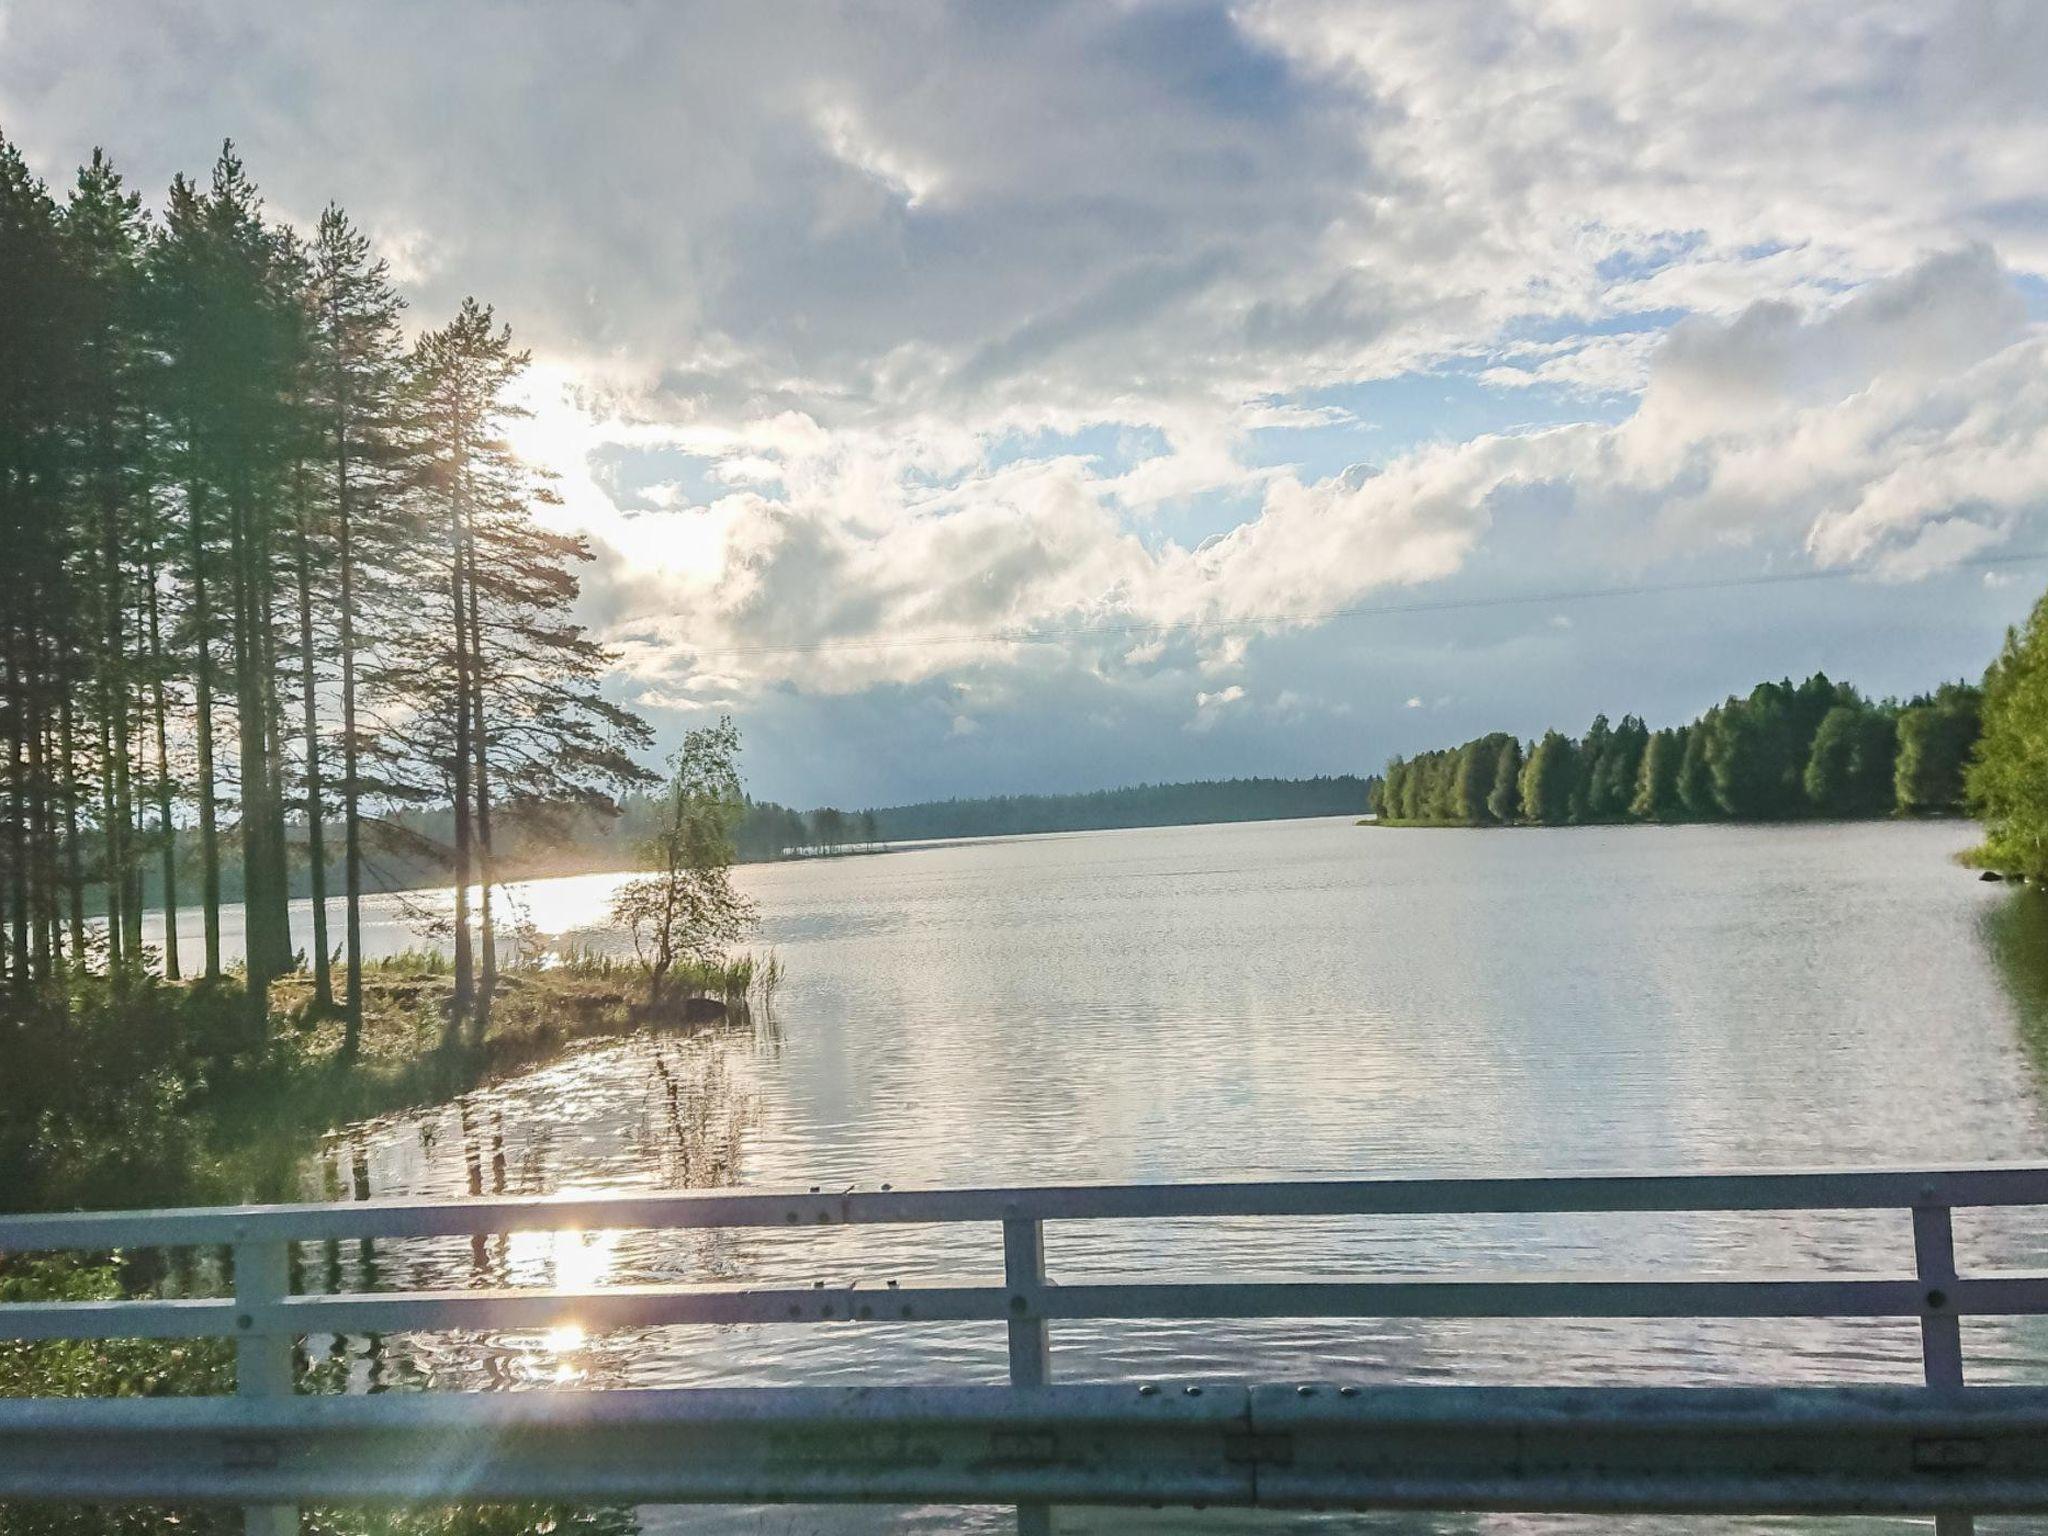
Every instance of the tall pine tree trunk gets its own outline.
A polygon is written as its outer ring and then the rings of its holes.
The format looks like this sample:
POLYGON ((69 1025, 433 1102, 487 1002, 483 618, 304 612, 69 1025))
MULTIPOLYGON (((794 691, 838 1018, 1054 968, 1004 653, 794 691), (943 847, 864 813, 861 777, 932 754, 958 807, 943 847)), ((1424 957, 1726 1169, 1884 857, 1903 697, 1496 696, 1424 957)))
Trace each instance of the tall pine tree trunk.
POLYGON ((25 998, 32 978, 30 831, 27 735, 31 716, 23 674, 18 635, 10 635, 7 650, 7 685, 12 727, 9 740, 10 826, 10 917, 12 925, 11 966, 17 994, 25 998))
POLYGON ((195 633, 196 795, 200 835, 201 889, 204 929, 204 977, 211 982, 221 977, 221 891, 214 752, 212 621, 207 585, 200 502, 195 498, 188 512, 191 519, 192 600, 195 633))
POLYGON ((455 670, 452 781, 455 908, 453 1021, 468 1018, 474 997, 474 971, 469 918, 469 889, 473 866, 471 837, 470 776, 471 760, 469 690, 471 685, 465 606, 462 517, 459 508, 453 520, 450 574, 455 670))
POLYGON ((344 1057, 351 1060, 359 1050, 362 1016, 361 857, 357 737, 354 616, 355 572, 350 509, 348 503, 348 464, 344 437, 338 460, 337 530, 339 578, 339 639, 342 681, 344 879, 346 955, 344 1057))
POLYGON ((174 792, 169 762, 164 653, 162 644, 157 573, 153 548, 147 573, 147 636, 150 660, 151 702, 155 740, 157 805, 162 848, 163 974, 169 980, 181 979, 178 933, 179 912, 174 792))
POLYGON ((101 771, 109 969, 119 976, 131 931, 129 764, 129 735, 125 623, 127 611, 123 580, 118 498, 112 478, 116 458, 108 423, 111 406, 102 400, 94 445, 100 469, 98 483, 101 583, 104 618, 101 687, 101 771))
POLYGON ((63 822, 64 878, 67 901, 67 933, 69 953, 74 964, 83 966, 85 955, 85 877, 78 819, 79 788, 76 770, 76 734, 71 679, 59 673, 56 681, 60 693, 59 786, 63 822))
POLYGON ((289 934, 282 920, 285 895, 277 880, 281 839, 281 802, 274 776, 275 674, 270 585, 266 582, 267 553, 259 533, 245 465, 238 468, 230 510, 230 563, 234 589, 234 626, 238 761, 241 779, 246 985, 249 1030, 258 1041, 267 1034, 270 985, 285 968, 289 934))
POLYGON ((326 910, 326 873, 316 671, 314 661, 310 542, 302 493, 300 526, 297 534, 296 567, 304 733, 307 839, 311 894, 314 991, 315 1003, 323 1013, 333 1009, 326 910))
POLYGON ((470 541, 464 555, 468 604, 471 727, 474 758, 474 792, 479 893, 480 976, 474 1030, 479 1041, 488 1029, 497 976, 497 961, 492 909, 493 862, 492 858, 488 750, 484 711, 484 674, 474 540, 470 541))
POLYGON ((125 692, 122 710, 126 730, 118 786, 123 815, 124 863, 126 892, 123 903, 124 929, 123 950, 132 961, 139 962, 143 954, 142 921, 144 906, 144 877, 140 853, 146 842, 145 814, 140 787, 146 759, 147 701, 141 663, 147 652, 147 638, 139 606, 133 613, 132 649, 126 652, 135 665, 123 665, 129 679, 133 681, 132 692, 125 692))
POLYGON ((103 842, 109 972, 118 977, 121 972, 127 935, 126 913, 128 892, 117 849, 127 830, 117 818, 118 795, 113 767, 115 757, 110 717, 112 711, 105 707, 108 688, 101 688, 103 709, 98 723, 101 771, 100 776, 100 814, 105 831, 103 842))
POLYGON ((260 696, 256 609, 257 598, 246 496, 238 486, 229 506, 229 569, 232 605, 232 640, 239 786, 245 971, 250 1033, 259 1037, 267 1026, 267 1010, 274 941, 270 930, 271 908, 266 887, 268 865, 263 842, 267 829, 265 779, 267 767, 264 732, 267 714, 260 696))
POLYGON ((272 935, 271 975, 282 975, 294 969, 295 953, 291 938, 288 844, 285 828, 284 716, 285 685, 277 641, 283 627, 278 606, 274 565, 269 556, 270 538, 259 524, 256 540, 259 626, 257 637, 260 666, 260 699, 265 725, 266 836, 264 846, 267 897, 271 906, 270 931, 272 935))
MULTIPOLYGON (((47 720, 39 695, 30 713, 29 766, 32 871, 30 885, 34 908, 31 939, 31 966, 38 983, 50 980, 56 939, 54 831, 50 803, 47 728, 38 723, 47 720)), ((44 675, 41 655, 34 654, 32 676, 40 680, 44 675)))

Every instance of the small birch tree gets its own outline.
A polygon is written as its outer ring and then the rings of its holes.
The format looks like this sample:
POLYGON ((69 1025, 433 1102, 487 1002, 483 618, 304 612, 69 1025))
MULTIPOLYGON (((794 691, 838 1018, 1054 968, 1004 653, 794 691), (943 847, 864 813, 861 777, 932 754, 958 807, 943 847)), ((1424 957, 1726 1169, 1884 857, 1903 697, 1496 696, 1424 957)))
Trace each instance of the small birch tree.
POLYGON ((659 798, 655 832, 639 847, 643 863, 652 872, 625 884, 613 900, 612 919, 630 934, 638 960, 647 976, 649 1010, 664 1006, 671 976, 678 966, 722 964, 733 944, 757 921, 754 904, 735 889, 730 876, 736 853, 734 832, 746 808, 738 768, 739 734, 729 717, 715 725, 690 731, 670 763, 670 776, 659 798))

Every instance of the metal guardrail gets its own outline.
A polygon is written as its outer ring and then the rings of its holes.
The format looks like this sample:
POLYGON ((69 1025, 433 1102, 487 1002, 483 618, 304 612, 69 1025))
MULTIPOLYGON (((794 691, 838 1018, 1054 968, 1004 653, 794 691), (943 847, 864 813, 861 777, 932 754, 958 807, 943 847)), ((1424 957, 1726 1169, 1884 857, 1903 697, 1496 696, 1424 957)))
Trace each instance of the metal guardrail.
POLYGON ((1964 1387, 1960 1318, 2048 1313, 2048 1275, 1956 1273, 1951 1212, 1958 1207, 2048 1205, 2048 1164, 1912 1170, 1072 1186, 497 1198, 0 1217, 0 1252, 231 1247, 233 1297, 0 1304, 0 1339, 234 1338, 238 1393, 230 1399, 0 1401, 0 1498, 241 1502, 252 1532, 293 1530, 299 1502, 553 1497, 652 1501, 933 1501, 1017 1503, 1020 1531, 1048 1531, 1054 1502, 1618 1511, 1935 1512, 1942 1536, 1970 1531, 1970 1510, 2048 1511, 2048 1389, 1964 1387), (1732 1389, 1385 1388, 1321 1383, 1052 1386, 1047 1324, 1072 1319, 1292 1318, 1911 1317, 1920 1323, 1925 1388, 1732 1389), (1909 1210, 1914 1240, 1910 1274, 1730 1277, 1470 1277, 1053 1284, 1046 1273, 1046 1222, 1136 1219, 1846 1209, 1909 1210), (1008 1330, 1010 1386, 294 1396, 293 1345, 305 1335, 541 1328, 1000 1319, 1008 1330), (813 1287, 663 1285, 294 1295, 288 1282, 293 1243, 551 1231, 964 1223, 1001 1225, 1004 1283, 813 1287))

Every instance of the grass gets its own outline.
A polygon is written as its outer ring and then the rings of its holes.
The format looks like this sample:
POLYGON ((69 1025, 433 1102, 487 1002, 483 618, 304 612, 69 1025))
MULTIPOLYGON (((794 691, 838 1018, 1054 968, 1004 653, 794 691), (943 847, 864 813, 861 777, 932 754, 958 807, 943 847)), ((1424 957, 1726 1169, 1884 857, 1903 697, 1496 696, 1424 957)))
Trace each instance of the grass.
POLYGON ((549 1060, 574 1042, 650 1029, 695 1028, 768 1010, 783 970, 773 954, 691 967, 677 977, 660 1008, 650 1007, 638 965, 613 955, 584 951, 500 974, 487 1026, 451 1023, 454 977, 438 952, 415 950, 365 967, 363 1025, 358 1052, 347 1057, 339 1014, 314 1007, 311 978, 301 971, 274 983, 266 1039, 253 1043, 239 979, 175 985, 137 974, 123 988, 96 974, 71 978, 69 1002, 0 1037, 0 1208, 69 1209, 296 1199, 298 1162, 312 1138, 338 1125, 454 1098, 486 1082, 549 1060))
POLYGON ((273 1045, 261 1065, 213 1097, 210 1143, 226 1149, 215 1184, 242 1185, 264 1199, 293 1198, 283 1186, 307 1137, 340 1124, 450 1099, 483 1084, 551 1059, 572 1043, 653 1028, 701 1027, 708 1018, 683 1006, 690 999, 716 999, 729 1019, 748 1019, 757 999, 766 1011, 784 974, 778 957, 742 954, 723 963, 697 963, 673 972, 663 1008, 648 1008, 643 972, 630 958, 586 948, 552 957, 553 963, 505 971, 498 978, 487 1025, 480 1033, 450 1028, 454 983, 452 968, 436 951, 408 951, 365 967, 363 1025, 357 1056, 345 1060, 343 1020, 313 1009, 311 977, 296 972, 273 986, 273 1045))
MULTIPOLYGON (((243 1002, 235 983, 175 985, 136 975, 124 989, 94 977, 73 978, 69 1008, 7 1038, 0 1085, 0 1200, 10 1205, 94 1207, 299 1198, 299 1160, 312 1135, 338 1123, 452 1097, 492 1078, 549 1058, 574 1040, 686 1022, 683 1011, 650 1012, 636 965, 589 953, 500 975, 489 1024, 480 1033, 451 1029, 452 969, 437 952, 415 950, 365 968, 361 1049, 345 1059, 341 1020, 313 1008, 311 977, 295 973, 274 985, 268 1041, 250 1049, 243 1002)), ((155 1341, 0 1343, 0 1397, 161 1395, 222 1392, 232 1380, 232 1343, 211 1339, 172 1344, 155 1341)), ((303 1524, 310 1536, 516 1536, 554 1531, 623 1536, 639 1528, 630 1509, 532 1504, 369 1511, 307 1509, 303 1524)), ((87 1536, 172 1529, 225 1534, 241 1528, 237 1510, 0 1505, 0 1536, 87 1536)), ((44 1299, 105 1300, 156 1288, 147 1269, 128 1269, 108 1255, 52 1259, 0 1255, 0 1302, 44 1299)), ((685 982, 744 1017, 750 997, 770 999, 782 969, 773 955, 691 970, 685 982)), ((301 1391, 339 1391, 313 1361, 301 1372, 301 1391)))

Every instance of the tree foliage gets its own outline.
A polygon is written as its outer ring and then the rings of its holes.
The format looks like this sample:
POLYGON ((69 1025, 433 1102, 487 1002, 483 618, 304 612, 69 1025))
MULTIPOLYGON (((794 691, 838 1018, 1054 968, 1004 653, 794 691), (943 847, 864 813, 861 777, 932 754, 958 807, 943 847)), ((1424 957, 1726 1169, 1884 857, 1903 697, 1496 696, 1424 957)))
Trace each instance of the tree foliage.
POLYGON ((0 586, 0 986, 14 1012, 69 1008, 76 974, 102 970, 120 987, 156 968, 225 983, 222 904, 245 906, 244 1029, 267 1028, 269 987, 310 941, 316 1007, 335 1001, 323 900, 293 933, 294 862, 319 899, 329 876, 328 817, 340 811, 345 975, 339 1003, 354 1026, 361 1017, 361 899, 375 848, 401 848, 480 900, 456 925, 456 944, 480 957, 456 1012, 488 1010, 494 963, 492 834, 510 824, 541 825, 567 805, 596 816, 647 775, 632 762, 646 727, 599 691, 608 655, 570 620, 586 549, 533 516, 553 494, 506 446, 524 356, 488 308, 472 301, 406 351, 400 304, 366 236, 330 207, 310 240, 271 217, 231 143, 205 178, 174 177, 155 218, 97 150, 62 203, 0 141, 0 538, 9 576, 0 586), (175 942, 179 903, 196 898, 203 915, 203 954, 180 955, 175 942), (162 956, 142 954, 141 911, 152 897, 166 907, 162 956), (399 813, 443 807, 448 836, 424 839, 399 813))
POLYGON ((1898 717, 1895 795, 1901 810, 1938 812, 1952 808, 1966 799, 1966 773, 1983 729, 1986 690, 1959 684, 1947 684, 1903 710, 1898 717))
MULTIPOLYGON (((2048 595, 2036 604, 2024 625, 2008 633, 2002 651, 1986 675, 1981 702, 1982 736, 1966 775, 1969 806, 1985 823, 1986 841, 1977 854, 1983 864, 2040 879, 2048 876, 2048 595)), ((1916 765, 1915 783, 1923 774, 1939 783, 1933 767, 1916 765)), ((1943 735, 1940 725, 1921 728, 1930 739, 1943 735)))
POLYGON ((729 717, 712 726, 689 731, 670 763, 670 776, 658 800, 659 819, 640 849, 642 865, 653 872, 623 884, 613 900, 612 917, 629 935, 648 980, 648 1007, 659 1008, 667 999, 667 984, 678 966, 718 964, 756 920, 754 905, 733 886, 731 874, 736 854, 733 833, 746 807, 738 766, 739 735, 729 717))
POLYGON ((1551 729, 1525 749, 1514 736, 1493 732, 1456 747, 1390 760, 1373 804, 1384 820, 1452 825, 1565 824, 1723 819, 1780 820, 1811 816, 1868 817, 1895 813, 1948 814, 1961 810, 1963 768, 1978 734, 1979 689, 1955 683, 1905 703, 1873 701, 1818 672, 1803 682, 1763 682, 1743 696, 1731 696, 1685 726, 1652 731, 1639 716, 1626 715, 1617 726, 1600 714, 1578 740, 1551 729))

